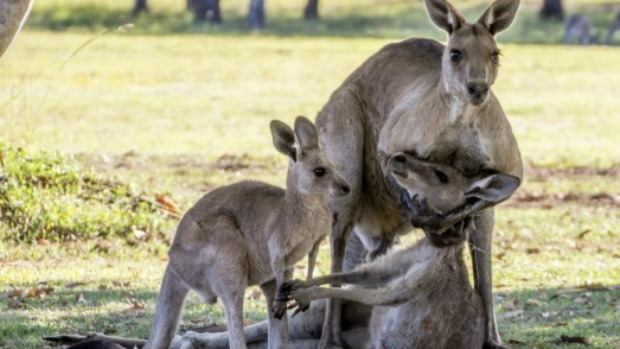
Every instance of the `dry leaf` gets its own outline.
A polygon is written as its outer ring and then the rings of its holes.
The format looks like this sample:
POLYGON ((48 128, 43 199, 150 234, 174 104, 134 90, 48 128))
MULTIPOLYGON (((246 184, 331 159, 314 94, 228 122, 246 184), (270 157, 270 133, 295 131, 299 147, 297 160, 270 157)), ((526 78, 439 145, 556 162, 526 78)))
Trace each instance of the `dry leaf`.
POLYGON ((135 299, 128 299, 128 302, 131 307, 132 310, 141 310, 145 308, 146 307, 145 303, 140 302, 135 299))
POLYGON ((180 214, 180 211, 172 201, 168 199, 164 196, 160 194, 156 194, 155 196, 157 203, 159 203, 164 209, 165 210, 169 212, 177 215, 180 214))
POLYGON ((540 253, 540 250, 537 248, 526 248, 526 251, 525 249, 526 254, 536 254, 540 253))
POLYGON ((8 302, 8 308, 14 310, 21 309, 25 306, 23 304, 20 300, 16 299, 10 299, 8 302))
POLYGON ((38 286, 36 287, 32 287, 24 289, 18 289, 7 292, 7 297, 12 298, 16 297, 23 298, 44 298, 55 290, 51 287, 43 286, 38 286))
POLYGON ((69 289, 74 288, 80 286, 86 285, 86 283, 84 282, 72 282, 74 283, 70 283, 64 286, 67 288, 71 288, 69 289))
POLYGON ((507 319, 513 319, 521 316, 524 314, 524 310, 522 309, 517 309, 503 314, 502 318, 507 319))
POLYGON ((579 286, 577 287, 582 288, 588 291, 609 291, 609 288, 600 283, 586 283, 579 286))
POLYGON ((48 240, 41 238, 37 238, 39 239, 36 239, 38 245, 41 246, 47 246, 51 245, 51 242, 48 240))

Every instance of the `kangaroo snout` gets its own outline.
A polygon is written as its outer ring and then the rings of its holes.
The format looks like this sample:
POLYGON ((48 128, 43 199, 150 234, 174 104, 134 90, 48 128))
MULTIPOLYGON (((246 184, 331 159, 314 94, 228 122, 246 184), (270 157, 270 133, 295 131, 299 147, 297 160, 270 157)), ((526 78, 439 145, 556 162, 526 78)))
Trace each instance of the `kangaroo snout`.
POLYGON ((489 89, 489 84, 485 81, 473 81, 467 83, 467 90, 470 102, 474 105, 478 105, 482 103, 486 99, 489 89))

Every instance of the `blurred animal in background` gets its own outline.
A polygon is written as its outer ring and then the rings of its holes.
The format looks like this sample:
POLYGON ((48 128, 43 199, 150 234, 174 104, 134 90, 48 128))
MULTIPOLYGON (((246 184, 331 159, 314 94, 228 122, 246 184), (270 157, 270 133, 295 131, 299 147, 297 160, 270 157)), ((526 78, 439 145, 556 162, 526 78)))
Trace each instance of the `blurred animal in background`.
POLYGON ((27 17, 32 7, 34 0, 0 0, 0 56, 2 56, 24 24, 27 17))
POLYGON ((614 33, 619 30, 620 30, 620 11, 619 11, 615 19, 612 23, 606 36, 605 40, 605 44, 610 45, 612 44, 613 40, 614 33))
POLYGON ((599 34, 594 34, 590 20, 585 15, 575 14, 568 18, 565 24, 564 44, 572 44, 574 43, 584 45, 591 45, 599 43, 599 34))

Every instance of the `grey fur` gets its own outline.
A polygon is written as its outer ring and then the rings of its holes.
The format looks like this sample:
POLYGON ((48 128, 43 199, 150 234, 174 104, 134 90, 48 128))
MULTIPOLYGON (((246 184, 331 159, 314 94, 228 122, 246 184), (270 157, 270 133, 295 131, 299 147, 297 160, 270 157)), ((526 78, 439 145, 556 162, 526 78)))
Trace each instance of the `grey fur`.
MULTIPOLYGON (((462 223, 462 229, 454 244, 442 248, 434 246, 429 238, 424 238, 416 244, 405 249, 391 252, 351 272, 325 276, 310 280, 286 283, 283 287, 281 297, 289 295, 299 304, 305 305, 316 299, 329 298, 338 298, 375 306, 370 323, 371 341, 367 349, 400 349, 417 348, 440 349, 482 349, 485 338, 486 324, 483 306, 480 297, 470 285, 463 254, 464 243, 473 223, 469 220, 462 223), (331 283, 342 283, 356 286, 352 288, 323 288, 318 286, 331 283)), ((400 185, 405 187, 415 201, 427 200, 427 207, 438 212, 448 212, 475 196, 485 195, 494 200, 501 201, 510 196, 519 185, 520 179, 506 174, 495 174, 481 178, 467 179, 448 166, 426 163, 405 154, 398 154, 391 158, 388 165, 400 185)))
POLYGON ((24 24, 35 0, 0 0, 0 56, 2 56, 24 24))
POLYGON ((294 130, 278 120, 270 123, 275 148, 290 158, 286 190, 263 183, 247 181, 219 188, 207 194, 186 213, 180 223, 169 252, 170 260, 162 283, 153 326, 145 349, 167 349, 176 333, 185 297, 190 290, 197 291, 208 304, 222 298, 231 339, 230 348, 246 349, 243 328, 243 294, 248 285, 259 285, 266 297, 269 320, 269 348, 288 348, 287 318, 278 319, 286 312, 286 303, 274 301, 276 288, 291 277, 291 266, 313 250, 329 231, 333 215, 327 203, 331 198, 347 196, 349 190, 348 184, 325 157, 318 146, 318 136, 314 125, 304 117, 297 117, 294 130))
MULTIPOLYGON (((467 23, 457 9, 444 0, 425 0, 432 22, 448 33, 447 45, 428 39, 411 39, 385 46, 355 70, 333 94, 316 119, 322 148, 351 185, 351 195, 338 201, 334 206, 338 219, 331 232, 332 254, 332 273, 342 272, 345 243, 352 232, 356 233, 370 251, 371 258, 381 255, 398 236, 410 232, 412 225, 438 231, 447 229, 473 213, 481 213, 475 216, 476 230, 472 232, 470 240, 476 247, 473 253, 476 289, 482 298, 488 322, 488 342, 500 342, 495 322, 493 308, 490 254, 493 224, 493 201, 477 200, 444 215, 427 217, 415 214, 404 220, 397 203, 398 194, 387 171, 387 160, 393 153, 404 152, 432 162, 450 165, 468 177, 492 173, 505 173, 521 179, 523 170, 519 149, 509 123, 491 88, 498 74, 498 50, 494 35, 509 27, 517 11, 519 0, 496 0, 475 23, 467 23)), ((343 345, 340 335, 338 300, 329 305, 320 348, 343 345)))

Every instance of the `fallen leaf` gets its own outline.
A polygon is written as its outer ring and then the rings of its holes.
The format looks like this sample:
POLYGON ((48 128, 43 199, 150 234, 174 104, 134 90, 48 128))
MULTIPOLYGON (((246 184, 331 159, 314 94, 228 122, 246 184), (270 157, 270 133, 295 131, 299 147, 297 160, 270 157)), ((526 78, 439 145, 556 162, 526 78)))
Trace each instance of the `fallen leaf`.
POLYGON ((592 231, 589 229, 587 229, 583 231, 579 234, 578 233, 577 239, 583 239, 585 236, 586 235, 590 233, 592 231))
POLYGON ((156 194, 155 196, 157 203, 158 203, 167 211, 174 214, 180 214, 180 211, 173 202, 164 196, 160 194, 156 194))
POLYGON ((131 307, 132 310, 141 310, 145 308, 146 307, 145 303, 137 301, 136 299, 128 299, 128 303, 131 307))
POLYGON ((14 310, 21 309, 25 306, 23 304, 20 300, 16 299, 10 299, 8 302, 8 308, 14 310))
POLYGON ((21 298, 44 298, 55 290, 51 287, 43 286, 38 286, 36 287, 32 287, 24 289, 18 289, 7 292, 7 297, 12 298, 18 297, 21 298))
POLYGON ((67 288, 71 288, 69 289, 74 288, 80 286, 86 285, 86 283, 84 282, 72 282, 74 283, 70 283, 64 286, 67 288))
POLYGON ((507 319, 513 319, 521 316, 524 314, 524 310, 522 309, 517 309, 503 314, 502 318, 507 319))
POLYGON ((582 344, 586 346, 590 345, 589 344, 588 341, 585 337, 579 336, 573 336, 561 335, 560 339, 556 342, 561 343, 569 343, 582 344))
POLYGON ((582 288, 588 291, 609 291, 609 288, 600 283, 586 283, 579 286, 577 287, 582 288))
POLYGON ((502 304, 503 307, 508 310, 512 310, 516 309, 519 304, 519 300, 518 298, 514 298, 513 300, 506 302, 502 304))
POLYGON ((511 344, 526 344, 528 343, 524 341, 511 338, 507 341, 511 344))
POLYGON ((41 246, 47 246, 51 245, 51 242, 48 240, 41 238, 37 238, 39 239, 36 239, 38 245, 41 246))
POLYGON ((526 251, 525 249, 526 254, 536 254, 540 253, 540 250, 537 248, 526 248, 526 251))

